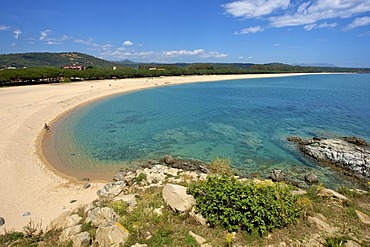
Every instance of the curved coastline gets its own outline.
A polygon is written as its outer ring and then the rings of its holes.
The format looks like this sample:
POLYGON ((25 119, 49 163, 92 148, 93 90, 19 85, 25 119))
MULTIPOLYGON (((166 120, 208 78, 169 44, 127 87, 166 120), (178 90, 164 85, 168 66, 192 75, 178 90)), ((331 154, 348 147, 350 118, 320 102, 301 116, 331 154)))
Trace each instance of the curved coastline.
POLYGON ((35 223, 42 223, 42 227, 46 228, 50 221, 66 210, 71 210, 96 198, 96 191, 105 184, 100 181, 94 181, 89 189, 83 189, 82 184, 72 177, 58 171, 44 156, 41 146, 45 131, 42 127, 46 123, 51 124, 51 132, 55 122, 69 112, 93 101, 114 95, 155 87, 187 83, 208 82, 226 80, 294 76, 307 74, 253 74, 249 75, 223 75, 168 77, 94 81, 87 81, 65 84, 38 85, 0 89, 1 101, 0 115, 3 123, 0 129, 1 137, 0 144, 3 148, 0 152, 0 158, 2 162, 0 190, 0 195, 3 201, 0 205, 1 216, 5 218, 6 224, 0 227, 0 234, 6 230, 21 230, 31 220, 35 223), (77 199, 75 203, 70 202, 77 199))

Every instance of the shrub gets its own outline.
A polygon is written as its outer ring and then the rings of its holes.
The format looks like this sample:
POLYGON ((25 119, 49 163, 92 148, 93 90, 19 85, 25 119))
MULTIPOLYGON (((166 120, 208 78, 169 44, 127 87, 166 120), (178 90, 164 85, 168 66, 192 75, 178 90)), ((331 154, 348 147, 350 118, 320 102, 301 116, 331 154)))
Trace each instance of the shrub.
POLYGON ((197 205, 197 209, 207 220, 211 226, 221 225, 230 232, 242 229, 250 233, 256 229, 261 236, 276 228, 281 228, 291 223, 295 223, 300 214, 301 209, 296 206, 296 197, 290 194, 288 187, 284 185, 268 182, 257 184, 253 182, 243 183, 233 177, 222 175, 220 176, 208 176, 206 180, 190 186, 188 192, 196 198, 197 205))
POLYGON ((145 173, 141 173, 135 178, 135 182, 138 184, 142 183, 141 182, 146 180, 147 179, 147 175, 145 173))
POLYGON ((221 175, 232 176, 233 174, 233 172, 230 166, 230 160, 223 157, 219 158, 218 156, 216 159, 217 160, 212 161, 210 165, 210 173, 212 174, 221 175))

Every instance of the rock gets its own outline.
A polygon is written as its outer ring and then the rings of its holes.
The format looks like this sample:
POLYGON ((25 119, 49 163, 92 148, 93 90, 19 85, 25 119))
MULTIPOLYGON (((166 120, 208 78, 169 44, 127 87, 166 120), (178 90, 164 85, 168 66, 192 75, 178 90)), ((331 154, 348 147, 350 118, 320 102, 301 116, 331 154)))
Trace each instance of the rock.
POLYGON ((187 188, 183 186, 172 184, 166 184, 163 189, 162 194, 162 196, 166 204, 170 206, 172 210, 181 212, 190 211, 191 209, 195 204, 196 203, 194 197, 186 192, 187 188))
POLYGON ((113 178, 114 181, 124 181, 126 173, 128 172, 125 171, 121 171, 117 173, 113 178))
POLYGON ((204 226, 205 226, 209 225, 207 223, 207 221, 201 214, 197 213, 196 214, 195 207, 193 207, 189 214, 194 220, 204 226))
POLYGON ((207 242, 208 241, 204 238, 196 234, 191 231, 189 231, 189 235, 193 237, 199 245, 201 245, 207 242))
POLYGON ((66 218, 64 227, 62 227, 62 229, 67 228, 78 225, 80 222, 82 218, 82 216, 81 218, 78 214, 75 214, 71 215, 67 217, 66 218))
POLYGON ((118 217, 118 216, 112 208, 106 207, 102 207, 104 208, 97 207, 87 213, 87 216, 85 220, 85 223, 91 222, 95 227, 97 227, 102 224, 108 222, 113 222, 117 221, 118 217))
POLYGON ((286 175, 280 170, 276 169, 274 170, 273 170, 269 176, 274 182, 280 182, 284 180, 285 180, 286 175))
POLYGON ((0 226, 4 225, 5 223, 5 219, 2 217, 0 217, 0 226))
POLYGON ((174 163, 174 160, 172 156, 168 155, 167 155, 165 156, 164 157, 164 162, 168 165, 170 165, 174 163))
POLYGON ((70 201, 71 204, 76 202, 78 200, 73 199, 71 200, 70 201))
POLYGON ((128 212, 132 212, 136 206, 137 204, 137 203, 136 199, 135 194, 129 194, 127 195, 120 195, 114 198, 114 201, 122 201, 127 203, 129 207, 128 208, 128 212))
POLYGON ((24 216, 30 216, 32 214, 29 212, 25 212, 25 214, 24 212, 22 216, 26 217, 24 216))
POLYGON ((83 189, 87 189, 87 188, 91 187, 91 184, 89 183, 87 183, 83 185, 83 189))
POLYGON ((66 227, 67 218, 71 215, 71 213, 70 211, 66 211, 61 214, 55 219, 51 222, 48 228, 49 229, 65 229, 66 227))
POLYGON ((90 234, 87 232, 82 232, 73 236, 71 239, 74 247, 86 247, 90 246, 90 234))
POLYGON ((332 228, 328 223, 316 217, 314 217, 308 216, 308 222, 314 225, 318 230, 327 232, 328 233, 333 233, 337 230, 336 228, 332 228))
POLYGON ((75 225, 77 226, 72 226, 64 229, 59 237, 59 241, 62 242, 66 242, 70 240, 72 236, 77 234, 80 233, 81 229, 81 225, 75 225))
POLYGON ((100 200, 110 200, 112 199, 121 193, 126 184, 124 181, 119 181, 115 182, 106 184, 103 188, 97 191, 97 195, 98 195, 100 200))
POLYGON ((99 225, 99 226, 96 232, 96 237, 95 241, 98 245, 99 246, 123 246, 124 244, 127 240, 129 236, 129 233, 127 229, 123 227, 120 223, 116 222, 110 222, 103 224, 99 225))
POLYGON ((317 195, 324 197, 332 197, 336 198, 340 200, 349 200, 348 198, 341 194, 335 191, 330 189, 324 188, 319 191, 317 195))
POLYGON ((299 143, 303 140, 299 137, 295 136, 290 136, 292 137, 287 137, 287 141, 298 143, 299 143))
POLYGON ((200 162, 198 161, 176 160, 174 164, 171 165, 171 167, 183 170, 184 171, 195 171, 203 173, 207 173, 210 171, 206 168, 207 167, 200 162))
POLYGON ((318 178, 317 175, 314 174, 314 173, 310 173, 306 175, 305 174, 305 179, 309 184, 313 184, 318 182, 318 178))
POLYGON ((90 179, 86 177, 81 179, 83 180, 81 181, 90 181, 90 179))
POLYGON ((346 142, 361 146, 368 146, 368 144, 364 139, 356 137, 343 137, 343 140, 347 141, 346 142))
POLYGON ((308 191, 304 190, 298 189, 300 190, 296 190, 289 192, 293 195, 298 195, 296 196, 307 194, 307 192, 308 191))
POLYGON ((348 240, 346 241, 348 242, 344 243, 344 247, 360 247, 362 246, 358 243, 352 240, 348 240))
POLYGON ((366 225, 370 225, 370 217, 367 215, 357 210, 355 210, 356 213, 359 219, 362 223, 366 225))

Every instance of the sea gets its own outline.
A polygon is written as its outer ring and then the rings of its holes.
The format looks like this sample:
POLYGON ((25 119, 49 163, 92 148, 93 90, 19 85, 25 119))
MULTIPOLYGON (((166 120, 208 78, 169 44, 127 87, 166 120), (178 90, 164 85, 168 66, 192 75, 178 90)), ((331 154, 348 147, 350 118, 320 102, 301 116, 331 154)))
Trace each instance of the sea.
POLYGON ((122 167, 135 167, 149 160, 157 160, 168 154, 176 158, 198 160, 209 163, 219 157, 229 159, 233 168, 245 176, 266 177, 274 169, 280 169, 289 176, 302 178, 306 173, 313 172, 318 175, 321 182, 329 187, 345 186, 347 182, 336 170, 320 166, 313 160, 301 154, 293 143, 287 141, 288 136, 297 136, 305 138, 319 137, 328 138, 346 136, 355 136, 370 141, 370 74, 326 74, 324 75, 306 75, 270 78, 233 80, 165 86, 133 92, 102 99, 81 107, 62 118, 53 133, 51 144, 56 151, 53 159, 58 159, 57 168, 72 175, 94 174, 98 177, 102 174, 117 171, 122 167))

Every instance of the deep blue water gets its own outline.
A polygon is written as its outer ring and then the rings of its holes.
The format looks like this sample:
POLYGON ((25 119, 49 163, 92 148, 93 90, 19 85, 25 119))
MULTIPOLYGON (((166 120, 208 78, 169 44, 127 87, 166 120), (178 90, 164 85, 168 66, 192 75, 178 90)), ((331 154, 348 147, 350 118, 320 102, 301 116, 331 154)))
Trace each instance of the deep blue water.
POLYGON ((339 179, 328 170, 317 166, 310 160, 300 155, 286 139, 288 136, 319 137, 357 136, 370 140, 370 75, 308 75, 302 76, 259 79, 237 80, 169 86, 130 93, 105 99, 88 105, 71 114, 61 125, 56 134, 56 144, 61 160, 69 169, 84 170, 134 163, 138 160, 157 159, 166 154, 170 154, 176 157, 195 159, 207 161, 223 156, 231 159, 232 165, 246 172, 269 173, 273 167, 298 174, 313 170, 321 175, 326 183, 337 183, 339 179))

